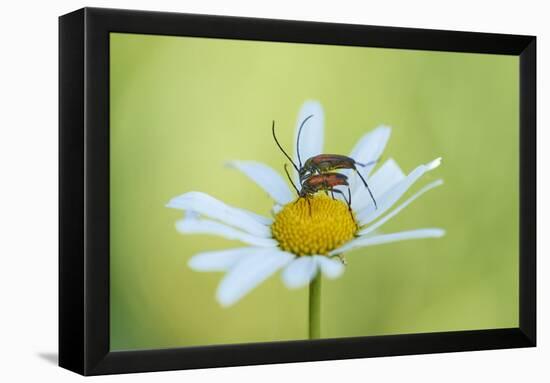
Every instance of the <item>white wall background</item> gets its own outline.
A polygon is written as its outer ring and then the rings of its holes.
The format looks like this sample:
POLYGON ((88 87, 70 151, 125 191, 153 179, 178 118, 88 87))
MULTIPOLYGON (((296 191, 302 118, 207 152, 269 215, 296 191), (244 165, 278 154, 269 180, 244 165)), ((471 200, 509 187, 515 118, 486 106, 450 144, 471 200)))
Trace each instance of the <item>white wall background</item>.
MULTIPOLYGON (((550 44, 548 13, 544 1, 529 0, 455 1, 361 1, 335 0, 324 3, 320 1, 281 0, 265 2, 249 0, 130 1, 126 0, 86 1, 4 1, 1 12, 0 105, 0 319, 0 382, 35 381, 79 381, 83 378, 55 366, 57 347, 57 16, 86 5, 93 6, 337 22, 538 35, 539 60, 539 141, 539 197, 550 193, 549 177, 550 151, 544 150, 550 143, 550 135, 547 129, 550 85, 547 74, 550 44)), ((126 375, 95 378, 98 382, 154 381, 159 382, 179 381, 206 382, 233 381, 304 381, 329 382, 340 381, 473 382, 482 381, 515 382, 522 380, 535 382, 548 381, 550 353, 549 304, 550 284, 549 263, 545 258, 550 249, 548 236, 550 207, 547 199, 539 198, 539 348, 508 350, 263 366, 126 375)))

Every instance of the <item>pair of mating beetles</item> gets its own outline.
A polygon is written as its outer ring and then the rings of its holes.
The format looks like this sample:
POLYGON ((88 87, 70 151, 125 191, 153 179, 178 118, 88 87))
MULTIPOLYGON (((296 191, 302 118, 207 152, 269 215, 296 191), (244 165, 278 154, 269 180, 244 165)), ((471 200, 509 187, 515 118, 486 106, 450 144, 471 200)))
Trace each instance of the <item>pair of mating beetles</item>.
POLYGON ((329 191, 334 200, 334 193, 341 194, 346 202, 351 212, 351 194, 347 176, 343 174, 335 172, 335 170, 348 169, 354 170, 358 175, 369 193, 376 210, 377 206, 376 201, 366 181, 357 168, 357 166, 365 167, 374 164, 377 160, 365 164, 357 162, 353 158, 342 155, 334 154, 320 154, 309 158, 302 164, 300 153, 300 138, 302 130, 305 124, 314 115, 309 115, 301 124, 298 133, 296 145, 297 150, 298 164, 295 163, 282 147, 276 137, 275 132, 275 123, 273 120, 272 129, 273 137, 278 147, 286 157, 292 164, 299 176, 299 189, 294 183, 285 164, 284 169, 299 198, 306 198, 309 203, 309 198, 318 192, 323 191, 328 195, 329 191), (348 198, 346 198, 344 192, 335 188, 338 186, 347 186, 348 198))

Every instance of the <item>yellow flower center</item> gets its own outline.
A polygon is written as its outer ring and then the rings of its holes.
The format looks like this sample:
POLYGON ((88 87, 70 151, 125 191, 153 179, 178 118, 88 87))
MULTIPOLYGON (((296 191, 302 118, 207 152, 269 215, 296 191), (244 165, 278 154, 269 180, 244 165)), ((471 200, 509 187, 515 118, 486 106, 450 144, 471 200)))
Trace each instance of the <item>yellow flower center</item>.
POLYGON ((288 251, 300 256, 305 255, 325 255, 330 251, 340 246, 353 238, 357 230, 356 222, 346 203, 331 198, 321 194, 310 198, 300 198, 284 206, 282 210, 276 215, 272 228, 273 237, 278 241, 281 249, 288 251))

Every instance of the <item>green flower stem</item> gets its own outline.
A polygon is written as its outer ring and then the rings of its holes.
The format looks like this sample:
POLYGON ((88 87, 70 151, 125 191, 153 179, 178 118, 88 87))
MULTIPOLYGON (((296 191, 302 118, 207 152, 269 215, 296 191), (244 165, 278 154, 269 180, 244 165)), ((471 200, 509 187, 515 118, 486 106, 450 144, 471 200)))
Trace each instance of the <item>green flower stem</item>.
POLYGON ((321 336, 321 281, 322 277, 320 271, 309 285, 309 339, 319 339, 321 336))

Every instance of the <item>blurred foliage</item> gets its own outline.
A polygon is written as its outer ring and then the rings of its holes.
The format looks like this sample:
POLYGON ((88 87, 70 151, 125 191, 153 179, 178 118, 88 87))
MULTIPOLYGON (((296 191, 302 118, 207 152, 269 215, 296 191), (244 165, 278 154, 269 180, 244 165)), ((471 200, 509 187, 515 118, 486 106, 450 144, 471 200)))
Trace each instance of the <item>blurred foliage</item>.
POLYGON ((281 170, 284 159, 271 140, 271 120, 277 120, 280 140, 290 149, 297 112, 305 99, 318 99, 325 108, 325 151, 347 154, 361 135, 382 123, 393 126, 392 137, 382 159, 395 158, 406 173, 418 165, 442 155, 444 165, 424 177, 408 194, 440 176, 446 184, 426 194, 383 227, 384 232, 439 226, 448 230, 445 238, 402 242, 357 250, 347 254, 348 268, 341 279, 323 282, 322 337, 339 337, 509 327, 518 325, 518 57, 509 56, 316 45, 119 34, 111 34, 111 254, 111 349, 153 348, 302 339, 307 337, 307 288, 289 291, 275 275, 230 309, 221 308, 213 297, 222 274, 192 272, 186 265, 191 256, 200 251, 237 247, 242 244, 211 236, 178 234, 173 226, 182 213, 164 207, 170 198, 191 190, 204 191, 232 205, 268 215, 271 207, 270 197, 241 174, 223 165, 229 159, 259 160, 281 170))

